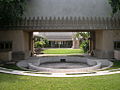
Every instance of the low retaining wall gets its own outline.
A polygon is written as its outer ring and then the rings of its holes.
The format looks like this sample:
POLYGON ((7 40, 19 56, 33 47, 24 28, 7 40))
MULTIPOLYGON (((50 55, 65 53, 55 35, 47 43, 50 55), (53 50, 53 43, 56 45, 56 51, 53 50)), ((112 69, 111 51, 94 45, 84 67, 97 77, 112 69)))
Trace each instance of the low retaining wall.
POLYGON ((99 50, 95 50, 95 56, 99 58, 104 59, 113 58, 114 56, 114 52, 112 51, 105 51, 99 50))
MULTIPOLYGON (((88 72, 96 70, 101 68, 101 63, 99 62, 97 62, 97 65, 90 67, 83 68, 69 69, 56 69, 48 68, 40 67, 36 66, 31 63, 28 63, 30 69, 40 71, 49 72, 54 73, 52 72, 57 73, 65 73, 66 71, 66 73, 79 72, 88 72)), ((96 62, 96 61, 95 60, 95 62, 96 62)))
POLYGON ((120 60, 120 50, 114 50, 114 57, 116 60, 120 60))
POLYGON ((0 52, 0 60, 5 61, 11 61, 12 59, 12 52, 10 51, 4 51, 0 52))
POLYGON ((54 73, 52 72, 57 73, 62 73, 67 72, 71 73, 74 72, 72 73, 77 72, 89 72, 99 70, 108 68, 112 66, 113 64, 113 63, 105 59, 106 60, 96 59, 93 60, 91 59, 79 57, 74 57, 62 56, 58 56, 54 57, 52 56, 50 57, 42 57, 26 60, 24 60, 17 63, 17 66, 23 69, 35 70, 45 72, 49 72, 54 73), (64 59, 66 63, 77 63, 75 62, 81 63, 85 63, 90 66, 82 68, 64 69, 56 69, 50 68, 40 67, 40 64, 49 63, 54 63, 54 62, 58 63, 56 62, 60 63, 62 58, 63 59, 64 59))

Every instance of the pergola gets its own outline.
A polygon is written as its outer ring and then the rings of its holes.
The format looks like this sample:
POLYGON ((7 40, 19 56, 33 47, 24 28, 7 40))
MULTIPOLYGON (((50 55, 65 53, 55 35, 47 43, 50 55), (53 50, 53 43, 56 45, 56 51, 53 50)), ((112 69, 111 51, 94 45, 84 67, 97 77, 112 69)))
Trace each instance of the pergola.
POLYGON ((10 24, 6 25, 4 25, 0 26, 0 30, 6 29, 7 30, 22 30, 31 31, 48 32, 61 32, 65 31, 67 32, 76 31, 74 32, 78 31, 82 31, 99 30, 119 30, 120 28, 120 18, 114 18, 106 17, 108 18, 100 17, 31 17, 27 18, 25 17, 24 19, 17 21, 11 22, 10 24))
POLYGON ((7 41, 5 40, 12 41, 13 43, 12 50, 13 54, 12 54, 15 59, 19 57, 19 59, 22 59, 26 57, 31 55, 31 52, 33 52, 33 32, 90 32, 91 34, 91 51, 94 50, 95 54, 95 56, 102 58, 113 58, 114 46, 114 41, 119 41, 120 39, 120 32, 119 34, 120 26, 120 18, 116 18, 106 17, 108 18, 100 17, 31 17, 27 18, 25 17, 24 19, 17 21, 12 22, 9 24, 4 25, 6 24, 0 26, 0 41, 7 41))

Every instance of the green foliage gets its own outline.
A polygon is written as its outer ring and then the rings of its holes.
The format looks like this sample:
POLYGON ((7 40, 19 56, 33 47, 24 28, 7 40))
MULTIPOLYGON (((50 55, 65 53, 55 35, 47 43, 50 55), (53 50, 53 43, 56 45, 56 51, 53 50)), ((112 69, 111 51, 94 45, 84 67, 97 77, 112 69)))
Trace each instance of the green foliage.
POLYGON ((44 47, 50 46, 49 45, 49 41, 46 39, 44 39, 44 44, 45 42, 44 47))
POLYGON ((35 36, 35 40, 36 39, 34 43, 34 47, 37 48, 42 48, 48 45, 49 43, 47 39, 42 37, 35 36))
POLYGON ((89 49, 89 42, 90 41, 86 40, 85 41, 84 40, 80 46, 80 48, 81 46, 85 54, 89 49))
POLYGON ((111 5, 112 9, 112 13, 114 14, 118 12, 119 10, 120 12, 120 0, 109 0, 109 4, 111 5))
POLYGON ((114 63, 113 66, 111 67, 112 69, 116 68, 120 68, 120 61, 115 60, 115 61, 112 62, 114 63))
POLYGON ((3 24, 7 24, 11 22, 16 20, 20 20, 24 12, 26 3, 27 0, 0 0, 0 23, 3 24))
POLYGON ((83 51, 82 49, 47 49, 43 51, 43 53, 48 54, 80 54, 81 53, 82 55, 83 51))
POLYGON ((90 36, 89 32, 77 32, 75 36, 77 38, 79 38, 84 39, 84 40, 89 38, 90 36))
POLYGON ((38 41, 36 42, 35 43, 35 48, 42 48, 45 44, 45 42, 43 41, 38 41))
POLYGON ((85 54, 89 49, 89 40, 88 40, 90 36, 90 33, 88 32, 78 32, 75 36, 76 38, 80 38, 79 39, 81 42, 80 48, 81 47, 83 50, 85 54))
POLYGON ((2 64, 4 65, 0 66, 1 67, 9 69, 22 70, 22 69, 18 67, 14 64, 2 64))

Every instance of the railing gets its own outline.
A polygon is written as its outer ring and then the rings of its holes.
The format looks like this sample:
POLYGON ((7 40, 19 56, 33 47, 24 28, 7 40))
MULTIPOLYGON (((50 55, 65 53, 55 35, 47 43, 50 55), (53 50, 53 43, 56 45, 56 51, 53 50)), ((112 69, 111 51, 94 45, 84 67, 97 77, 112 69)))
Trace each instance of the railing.
POLYGON ((13 22, 8 25, 0 26, 0 30, 5 30, 3 29, 9 30, 7 29, 12 30, 46 30, 44 29, 51 30, 63 30, 61 29, 68 30, 72 29, 83 30, 102 30, 100 29, 109 30, 120 29, 120 18, 114 18, 106 17, 108 18, 98 17, 88 17, 90 18, 86 17, 40 17, 34 18, 36 17, 30 18, 32 17, 26 18, 26 17, 20 21, 13 22))

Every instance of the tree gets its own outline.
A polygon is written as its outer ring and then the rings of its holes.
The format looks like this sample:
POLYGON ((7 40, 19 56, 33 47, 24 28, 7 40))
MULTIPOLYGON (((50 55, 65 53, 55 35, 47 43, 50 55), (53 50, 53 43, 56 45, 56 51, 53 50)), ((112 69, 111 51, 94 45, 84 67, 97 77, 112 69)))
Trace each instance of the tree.
POLYGON ((88 40, 89 36, 90 38, 90 33, 88 32, 77 32, 75 35, 76 38, 84 40, 88 40))
POLYGON ((113 15, 119 11, 120 11, 120 0, 109 0, 109 4, 111 5, 112 9, 112 13, 113 15))
POLYGON ((83 48, 84 52, 86 53, 89 49, 89 43, 90 33, 88 32, 78 32, 75 34, 75 38, 79 38, 77 39, 80 40, 81 44, 80 47, 83 48))
POLYGON ((34 36, 34 47, 37 48, 42 48, 48 45, 49 43, 49 41, 47 39, 40 36, 34 36))
POLYGON ((27 0, 0 0, 0 23, 3 24, 8 24, 8 23, 16 20, 21 19, 22 16, 24 12, 26 3, 27 0))

